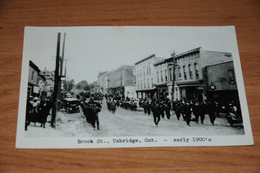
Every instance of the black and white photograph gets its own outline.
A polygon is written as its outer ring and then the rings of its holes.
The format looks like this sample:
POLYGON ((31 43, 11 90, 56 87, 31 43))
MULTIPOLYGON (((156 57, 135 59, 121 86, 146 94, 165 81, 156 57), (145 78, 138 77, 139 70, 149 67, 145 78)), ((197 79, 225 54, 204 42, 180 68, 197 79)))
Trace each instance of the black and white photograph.
POLYGON ((239 53, 234 26, 189 27, 173 26, 87 26, 85 27, 25 27, 18 117, 17 128, 16 148, 101 148, 148 147, 205 146, 254 145, 240 62, 239 53))

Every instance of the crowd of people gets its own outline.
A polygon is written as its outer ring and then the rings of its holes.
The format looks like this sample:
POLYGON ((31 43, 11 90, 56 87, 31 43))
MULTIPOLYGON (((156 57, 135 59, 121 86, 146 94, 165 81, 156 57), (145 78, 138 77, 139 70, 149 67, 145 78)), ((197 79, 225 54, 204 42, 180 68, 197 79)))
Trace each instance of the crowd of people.
POLYGON ((225 106, 224 110, 222 109, 217 101, 200 101, 202 102, 191 100, 175 100, 172 105, 171 102, 169 98, 153 99, 145 99, 141 99, 139 103, 140 106, 143 107, 144 113, 150 115, 152 112, 153 116, 155 125, 158 126, 160 119, 165 117, 166 116, 169 120, 171 116, 170 112, 171 108, 175 113, 178 121, 181 117, 186 122, 189 127, 191 121, 204 123, 205 115, 209 115, 209 118, 212 125, 214 125, 215 119, 220 116, 220 110, 224 111, 225 114, 228 115, 232 113, 238 116, 239 117, 241 117, 241 112, 240 108, 239 103, 236 103, 233 101, 228 102, 225 106))
MULTIPOLYGON (((219 103, 215 101, 200 101, 202 102, 191 100, 175 100, 173 103, 169 98, 165 97, 166 98, 155 99, 148 99, 144 98, 139 100, 139 107, 143 108, 144 114, 153 115, 154 123, 157 127, 162 117, 163 118, 171 119, 171 111, 172 109, 175 113, 177 120, 183 119, 186 123, 189 127, 190 125, 191 121, 204 124, 205 115, 208 115, 210 120, 211 124, 214 125, 215 119, 220 116, 220 111, 221 109, 219 103)), ((119 98, 112 95, 104 95, 100 93, 80 93, 77 98, 88 123, 93 127, 100 130, 99 125, 99 119, 98 115, 101 110, 102 106, 103 99, 106 98, 106 102, 108 110, 114 114, 115 114, 117 107, 120 107, 129 110, 136 111, 138 106, 137 107, 138 101, 127 97, 125 98, 119 98)), ((26 114, 25 129, 26 131, 28 126, 32 122, 37 123, 41 123, 41 127, 45 128, 45 124, 47 120, 48 115, 50 115, 50 109, 54 106, 51 98, 28 97, 27 103, 26 114)), ((232 101, 225 105, 225 110, 226 114, 238 115, 242 120, 240 105, 239 107, 239 102, 232 101)))
POLYGON ((46 97, 42 98, 35 96, 36 97, 29 96, 27 100, 26 111, 25 126, 25 130, 27 130, 31 122, 35 123, 35 127, 37 122, 41 124, 41 127, 45 128, 45 124, 47 120, 48 115, 50 115, 50 111, 53 105, 51 98, 46 97))

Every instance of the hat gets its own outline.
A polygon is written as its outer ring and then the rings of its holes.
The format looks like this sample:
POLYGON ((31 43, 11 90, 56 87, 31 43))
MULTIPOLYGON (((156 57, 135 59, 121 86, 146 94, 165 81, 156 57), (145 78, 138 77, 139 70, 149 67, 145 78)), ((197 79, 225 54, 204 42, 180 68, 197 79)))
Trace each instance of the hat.
POLYGON ((33 100, 38 100, 38 97, 34 97, 33 100))

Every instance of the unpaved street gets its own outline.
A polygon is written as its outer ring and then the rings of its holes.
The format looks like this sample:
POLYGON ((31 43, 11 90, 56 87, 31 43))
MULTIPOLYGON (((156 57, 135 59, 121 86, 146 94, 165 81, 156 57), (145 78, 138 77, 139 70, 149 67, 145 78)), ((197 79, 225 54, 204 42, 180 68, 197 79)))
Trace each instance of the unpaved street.
MULTIPOLYGON (((136 112, 119 108, 117 108, 115 115, 109 112, 105 103, 103 103, 101 112, 99 113, 100 129, 102 130, 94 130, 93 127, 89 126, 82 112, 78 113, 74 113, 58 112, 57 119, 56 128, 51 128, 49 123, 46 123, 46 129, 40 127, 39 128, 40 124, 36 124, 36 128, 33 123, 28 127, 28 131, 25 131, 25 136, 30 137, 49 137, 53 136, 58 137, 80 137, 109 137, 132 136, 175 136, 194 135, 198 136, 203 135, 244 135, 244 130, 240 127, 231 127, 227 122, 226 118, 216 118, 214 127, 210 122, 207 114, 205 118, 204 124, 193 122, 191 122, 191 126, 187 126, 185 121, 181 119, 178 121, 174 112, 171 112, 171 120, 161 118, 161 120, 158 127, 156 127, 153 121, 153 116, 145 114, 140 107, 136 112)), ((50 119, 50 116, 47 118, 50 119)))

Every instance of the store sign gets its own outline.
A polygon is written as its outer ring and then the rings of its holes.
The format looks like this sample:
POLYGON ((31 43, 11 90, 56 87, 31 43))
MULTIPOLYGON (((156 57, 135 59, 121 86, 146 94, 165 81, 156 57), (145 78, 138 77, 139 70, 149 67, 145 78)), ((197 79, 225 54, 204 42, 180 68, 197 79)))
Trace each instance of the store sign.
POLYGON ((210 87, 211 90, 215 90, 216 88, 216 86, 212 84, 210 87))

